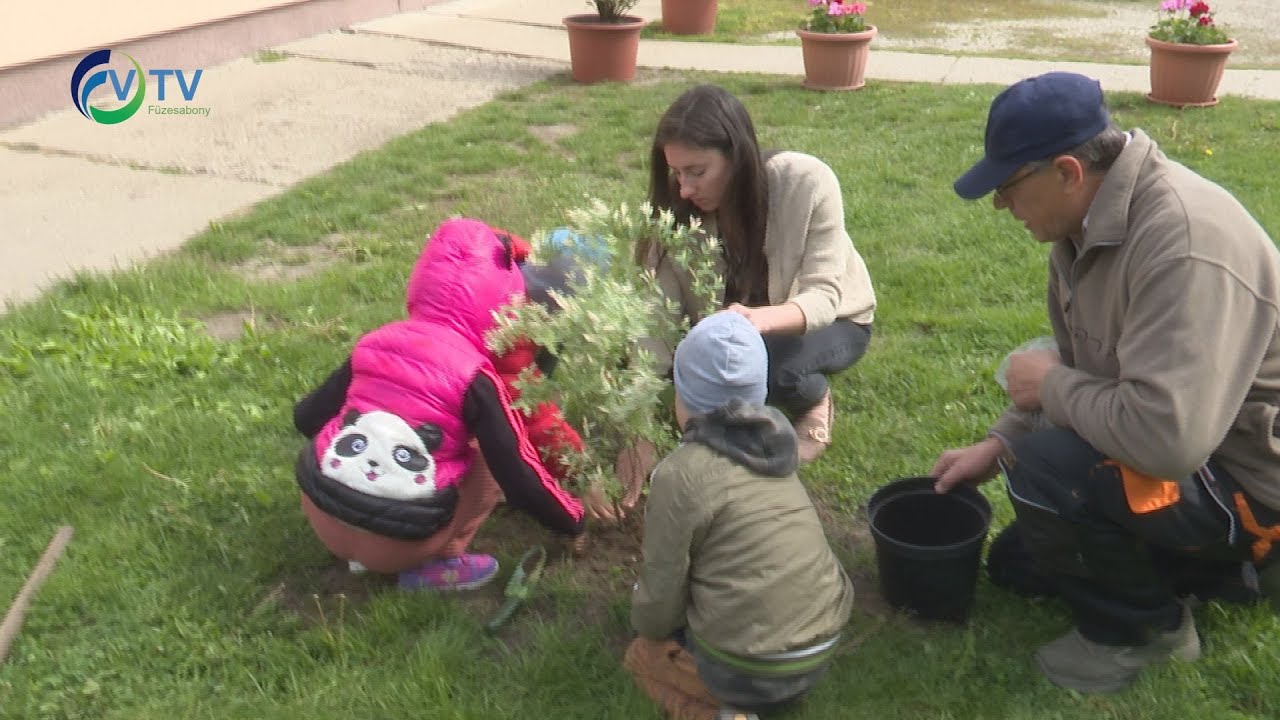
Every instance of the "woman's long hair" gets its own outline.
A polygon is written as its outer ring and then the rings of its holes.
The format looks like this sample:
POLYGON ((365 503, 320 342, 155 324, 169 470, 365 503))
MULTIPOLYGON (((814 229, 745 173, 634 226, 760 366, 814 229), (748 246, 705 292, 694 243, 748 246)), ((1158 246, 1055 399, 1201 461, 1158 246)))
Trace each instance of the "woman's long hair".
MULTIPOLYGON (((726 284, 738 297, 726 297, 725 302, 741 302, 761 293, 767 294, 767 262, 763 251, 767 224, 768 190, 764 162, 751 118, 739 100, 721 87, 705 84, 688 89, 666 111, 658 124, 652 144, 649 200, 656 213, 664 209, 672 211, 679 223, 687 224, 698 211, 691 202, 680 197, 678 182, 670 171, 664 151, 666 144, 677 142, 698 149, 712 149, 721 152, 729 161, 729 181, 717 212, 718 230, 725 249, 726 265, 726 284)), ((651 249, 646 243, 636 248, 637 262, 644 262, 651 249)))

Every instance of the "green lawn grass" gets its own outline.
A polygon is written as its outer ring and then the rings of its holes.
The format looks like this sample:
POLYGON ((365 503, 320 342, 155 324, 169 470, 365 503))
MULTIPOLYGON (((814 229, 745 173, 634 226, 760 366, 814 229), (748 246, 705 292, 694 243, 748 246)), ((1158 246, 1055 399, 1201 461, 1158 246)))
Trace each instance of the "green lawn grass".
MULTIPOLYGON (((355 718, 658 718, 618 665, 626 627, 628 568, 623 562, 584 576, 587 561, 553 563, 539 599, 496 640, 482 632, 499 590, 480 592, 481 600, 404 594, 371 578, 342 581, 299 510, 291 466, 301 442, 291 429, 291 404, 341 360, 358 334, 401 315, 405 277, 426 233, 451 213, 471 215, 519 232, 556 226, 587 192, 611 202, 641 199, 649 135, 662 108, 699 76, 645 73, 635 84, 585 87, 545 82, 389 143, 204 232, 175 256, 111 276, 83 276, 0 318, 0 460, 6 497, 0 505, 0 599, 12 597, 58 525, 71 523, 78 535, 40 595, 0 676, 0 718, 351 720, 355 718), (294 282, 252 278, 244 271, 259 259, 317 251, 322 245, 331 264, 294 282), (226 312, 245 312, 253 327, 238 339, 218 342, 205 333, 199 319, 226 312)), ((749 105, 765 146, 809 151, 827 159, 842 180, 850 231, 872 270, 880 303, 872 349, 861 363, 837 379, 837 443, 803 478, 836 512, 854 516, 874 489, 894 477, 925 473, 939 450, 978 438, 1004 403, 991 373, 1008 348, 1047 330, 1042 304, 1046 254, 1009 215, 955 198, 949 183, 981 154, 982 125, 995 88, 876 83, 855 94, 811 94, 786 77, 715 76, 749 105)), ((1203 661, 1149 671, 1129 693, 1093 699, 1053 688, 1033 669, 1030 652, 1069 626, 1063 607, 1019 601, 983 583, 967 627, 925 627, 865 608, 854 614, 844 652, 828 678, 791 718, 1259 719, 1280 717, 1280 621, 1264 609, 1205 606, 1196 613, 1207 644, 1203 661)), ((1274 236, 1280 238, 1280 194, 1274 182, 1274 151, 1280 141, 1280 104, 1227 99, 1212 110, 1179 112, 1119 93, 1110 99, 1122 125, 1144 127, 1173 155, 1234 191, 1274 236)), ((532 532, 526 522, 500 512, 483 534, 509 567, 523 547, 507 534, 532 532)), ((875 594, 872 554, 865 542, 838 537, 864 596, 875 594)), ((998 486, 988 485, 999 525, 1011 514, 998 486)))

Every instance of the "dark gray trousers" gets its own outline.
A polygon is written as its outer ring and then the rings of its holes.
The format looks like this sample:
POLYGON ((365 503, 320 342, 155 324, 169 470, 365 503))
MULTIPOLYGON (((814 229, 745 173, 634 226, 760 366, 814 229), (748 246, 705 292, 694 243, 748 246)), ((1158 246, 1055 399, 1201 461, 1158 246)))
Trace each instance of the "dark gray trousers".
MULTIPOLYGON (((1017 589, 1058 595, 1071 606, 1079 632, 1092 641, 1112 645, 1143 645, 1155 634, 1178 627, 1181 617, 1179 598, 1190 586, 1218 584, 1239 578, 1254 538, 1243 531, 1232 498, 1239 489, 1227 473, 1213 461, 1190 477, 1177 479, 1177 500, 1135 511, 1137 483, 1127 486, 1119 468, 1073 431, 1057 428, 1027 434, 1013 443, 1012 461, 1002 465, 1017 521, 993 543, 987 564, 994 582, 1017 589)), ((1266 526, 1277 523, 1277 513, 1250 501, 1254 513, 1266 526)))
POLYGON ((802 335, 769 335, 764 338, 769 357, 769 383, 767 403, 793 413, 802 413, 816 405, 829 389, 827 376, 844 370, 855 364, 867 350, 871 336, 871 326, 857 324, 845 319, 840 319, 827 326, 802 335))

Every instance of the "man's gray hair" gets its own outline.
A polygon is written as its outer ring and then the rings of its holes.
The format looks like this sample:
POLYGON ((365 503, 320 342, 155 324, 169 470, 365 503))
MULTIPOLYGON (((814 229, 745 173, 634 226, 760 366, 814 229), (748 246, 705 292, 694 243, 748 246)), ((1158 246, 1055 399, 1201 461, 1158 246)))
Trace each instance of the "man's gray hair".
POLYGON ((1128 138, 1127 133, 1119 127, 1116 123, 1112 122, 1101 132, 1077 146, 1060 154, 1072 156, 1080 161, 1089 172, 1104 172, 1110 168, 1126 146, 1128 138))

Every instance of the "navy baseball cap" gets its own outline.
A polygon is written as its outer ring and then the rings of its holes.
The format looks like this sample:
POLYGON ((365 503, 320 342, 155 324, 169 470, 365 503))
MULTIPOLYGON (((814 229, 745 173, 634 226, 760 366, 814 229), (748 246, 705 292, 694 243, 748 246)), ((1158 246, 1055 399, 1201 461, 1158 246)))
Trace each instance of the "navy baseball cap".
POLYGON ((1006 180, 1020 167, 1030 162, 1045 159, 1076 146, 1102 132, 1111 122, 1099 81, 1076 73, 1052 72, 1019 81, 1002 91, 993 101, 989 111, 985 137, 985 156, 954 183, 954 190, 962 198, 972 200, 985 196, 1006 180))

